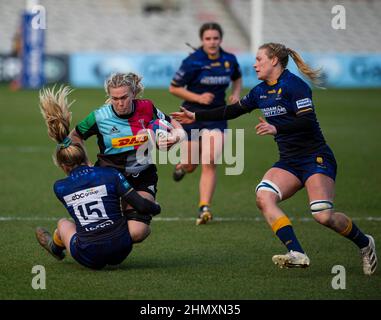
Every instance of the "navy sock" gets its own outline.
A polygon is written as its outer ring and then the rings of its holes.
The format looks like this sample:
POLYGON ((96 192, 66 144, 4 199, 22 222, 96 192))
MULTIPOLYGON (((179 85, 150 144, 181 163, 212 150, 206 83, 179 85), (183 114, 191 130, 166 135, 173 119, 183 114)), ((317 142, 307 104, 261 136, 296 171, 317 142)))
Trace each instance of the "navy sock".
POLYGON ((51 248, 53 253, 57 255, 60 255, 65 249, 65 247, 62 247, 55 244, 53 240, 51 248))
POLYGON ((368 246, 369 242, 369 239, 351 220, 350 225, 351 223, 351 228, 348 233, 346 231, 343 235, 350 240, 356 244, 360 249, 365 247, 368 246))
POLYGON ((288 251, 297 251, 303 253, 305 253, 304 252, 298 240, 297 239, 295 234, 291 225, 287 225, 277 230, 276 234, 283 244, 287 247, 288 251))

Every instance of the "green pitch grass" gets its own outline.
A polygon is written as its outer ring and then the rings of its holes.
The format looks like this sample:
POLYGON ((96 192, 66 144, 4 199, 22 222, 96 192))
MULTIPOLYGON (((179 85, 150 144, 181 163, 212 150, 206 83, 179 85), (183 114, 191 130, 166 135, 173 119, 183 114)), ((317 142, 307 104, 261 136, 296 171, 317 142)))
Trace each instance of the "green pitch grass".
MULTIPOLYGON (((199 169, 177 184, 171 178, 173 167, 169 165, 159 165, 158 201, 162 204, 162 214, 152 222, 152 234, 145 242, 136 245, 127 260, 116 271, 110 268, 100 271, 92 271, 80 266, 70 256, 60 262, 56 261, 41 248, 35 239, 34 230, 36 226, 44 226, 53 231, 57 218, 69 216, 53 195, 52 184, 64 174, 54 166, 51 159, 55 144, 48 139, 45 126, 38 108, 38 95, 36 91, 11 92, 7 87, 1 87, 0 148, 1 187, 0 198, 1 207, 0 220, 0 299, 381 299, 381 265, 371 278, 362 274, 358 249, 349 241, 312 221, 305 192, 301 192, 281 205, 291 218, 298 237, 312 261, 310 268, 302 270, 278 269, 271 261, 272 254, 284 253, 284 248, 263 220, 255 205, 255 187, 264 173, 277 159, 276 146, 271 137, 257 137, 254 129, 259 113, 255 112, 230 122, 230 128, 245 128, 245 167, 242 176, 224 176, 224 166, 220 166, 217 189, 214 197, 213 210, 216 220, 207 225, 195 226, 194 220, 197 214, 199 169), (36 265, 43 265, 46 271, 46 290, 34 290, 31 285, 34 275, 31 268, 36 265), (345 290, 334 290, 331 285, 334 275, 331 269, 336 265, 344 266, 346 274, 345 290)), ((381 259, 381 220, 380 187, 381 175, 380 90, 323 90, 314 93, 318 117, 327 140, 335 152, 339 165, 335 206, 353 218, 360 228, 374 236, 381 259)), ((103 102, 105 97, 103 91, 78 89, 71 96, 78 101, 72 107, 74 124, 103 102)), ((163 90, 146 90, 143 96, 153 100, 162 111, 169 112, 177 109, 180 101, 163 90)), ((94 137, 87 145, 93 161, 97 149, 94 137)))

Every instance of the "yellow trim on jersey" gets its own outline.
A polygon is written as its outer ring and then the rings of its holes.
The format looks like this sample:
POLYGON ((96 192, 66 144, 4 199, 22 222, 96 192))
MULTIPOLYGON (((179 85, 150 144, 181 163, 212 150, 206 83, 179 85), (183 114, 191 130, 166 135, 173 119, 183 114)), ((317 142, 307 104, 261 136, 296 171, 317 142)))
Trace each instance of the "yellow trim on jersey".
POLYGON ((266 81, 267 85, 272 86, 278 83, 278 80, 277 79, 273 81, 266 81))
POLYGON ((220 55, 219 51, 216 55, 212 55, 208 54, 207 55, 210 60, 215 60, 219 59, 220 55))
POLYGON ((279 218, 271 225, 272 230, 273 230, 274 234, 275 233, 280 229, 286 226, 291 225, 291 222, 287 216, 283 216, 279 218))
POLYGON ((312 108, 308 108, 306 109, 300 110, 297 112, 296 113, 297 115, 304 112, 310 111, 314 110, 312 108))
POLYGON ((340 233, 341 235, 346 236, 351 232, 353 224, 352 225, 352 221, 353 220, 349 219, 349 222, 347 227, 341 232, 340 233))
POLYGON ((134 136, 129 136, 117 138, 115 138, 111 140, 113 149, 114 148, 122 148, 132 146, 141 145, 145 143, 148 139, 148 135, 146 134, 142 134, 134 136))

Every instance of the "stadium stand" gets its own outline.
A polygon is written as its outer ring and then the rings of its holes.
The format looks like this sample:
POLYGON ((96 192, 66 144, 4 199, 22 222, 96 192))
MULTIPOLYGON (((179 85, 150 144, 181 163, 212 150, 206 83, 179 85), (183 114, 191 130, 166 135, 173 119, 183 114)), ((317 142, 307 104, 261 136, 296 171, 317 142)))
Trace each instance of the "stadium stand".
MULTIPOLYGON (((225 30, 227 50, 238 51, 243 51, 249 48, 247 41, 231 21, 222 3, 218 0, 206 1, 199 0, 191 1, 179 0, 170 2, 173 4, 168 6, 168 1, 163 1, 164 6, 161 11, 158 1, 106 0, 69 0, 57 1, 41 0, 40 4, 46 8, 47 16, 47 34, 46 45, 48 53, 62 53, 84 51, 112 51, 116 50, 129 51, 159 52, 166 51, 184 51, 188 50, 184 43, 188 42, 195 46, 199 44, 198 29, 201 23, 212 20, 222 23, 225 30)), ((8 3, 4 1, 0 1, 0 28, 4 41, 0 41, 0 52, 7 53, 11 47, 11 39, 16 29, 19 20, 18 16, 25 4, 25 0, 16 0, 8 3)))
MULTIPOLYGON (((360 47, 363 52, 379 52, 381 48, 379 33, 381 26, 381 0, 344 0, 340 1, 330 0, 263 0, 264 27, 263 42, 276 42, 287 43, 289 47, 302 51, 313 52, 358 52, 360 47), (331 13, 332 7, 339 4, 343 5, 346 11, 346 30, 334 30, 331 26, 331 20, 334 15, 331 13)), ((225 0, 224 3, 229 9, 245 34, 246 38, 250 38, 250 28, 251 0, 225 0)))
MULTIPOLYGON (((189 50, 183 43, 188 42, 195 46, 199 44, 198 29, 201 23, 212 20, 221 23, 225 31, 224 49, 235 52, 241 52, 250 50, 250 26, 251 0, 192 0, 144 0, 140 1, 128 0, 65 0, 59 1, 41 0, 40 4, 46 8, 47 16, 47 30, 46 47, 48 53, 64 53, 84 51, 111 51, 146 52, 185 51, 189 50)), ((381 0, 343 0, 339 2, 346 8, 347 30, 333 30, 331 26, 332 15, 331 8, 338 3, 333 0, 265 0, 264 5, 264 42, 273 41, 286 43, 291 47, 297 50, 312 52, 354 52, 360 49, 364 52, 372 52, 381 51, 381 43, 378 38, 381 27, 381 0)), ((25 4, 25 0, 10 1, 0 1, 0 30, 1 34, 0 53, 9 53, 11 49, 11 42, 19 21, 19 14, 25 4)))

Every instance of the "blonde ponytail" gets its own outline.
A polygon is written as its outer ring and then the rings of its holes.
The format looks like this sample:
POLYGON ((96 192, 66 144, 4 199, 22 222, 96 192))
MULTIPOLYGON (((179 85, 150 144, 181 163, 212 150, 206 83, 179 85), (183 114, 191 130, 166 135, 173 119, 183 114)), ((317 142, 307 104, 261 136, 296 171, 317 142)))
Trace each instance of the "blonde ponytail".
POLYGON ((68 96, 72 90, 66 86, 62 86, 55 92, 55 87, 42 89, 39 94, 40 106, 41 112, 46 124, 49 137, 58 144, 53 159, 57 166, 61 167, 63 164, 70 167, 74 167, 87 162, 87 158, 85 150, 78 144, 73 144, 71 140, 68 136, 70 132, 71 114, 69 110, 74 101, 68 104, 68 96))
POLYGON ((310 79, 313 84, 317 85, 317 86, 321 84, 321 70, 319 69, 314 70, 307 64, 305 62, 302 58, 295 50, 288 48, 287 49, 288 53, 294 61, 297 67, 301 73, 309 79, 310 79))
POLYGON ((262 45, 259 49, 267 49, 267 54, 270 59, 274 57, 274 56, 278 58, 280 63, 283 68, 287 67, 289 59, 289 55, 293 59, 299 71, 313 83, 314 85, 319 86, 321 82, 321 69, 313 70, 309 65, 305 63, 301 56, 294 50, 286 47, 285 45, 278 43, 267 43, 262 45))

